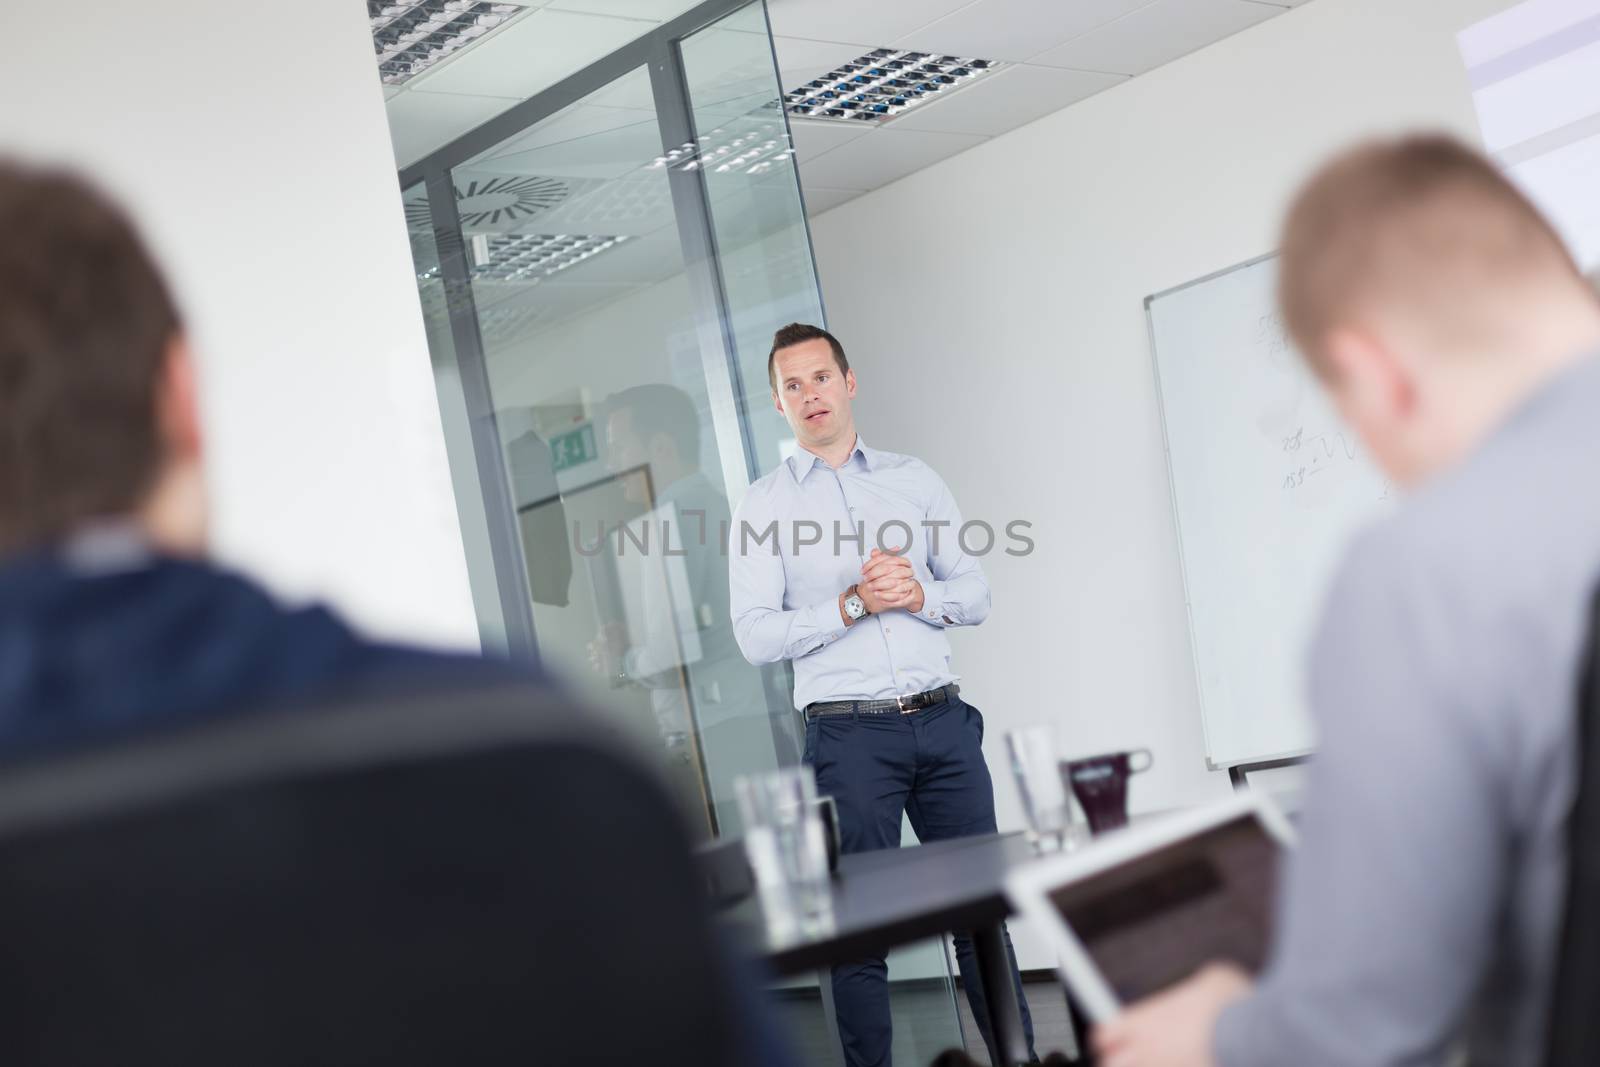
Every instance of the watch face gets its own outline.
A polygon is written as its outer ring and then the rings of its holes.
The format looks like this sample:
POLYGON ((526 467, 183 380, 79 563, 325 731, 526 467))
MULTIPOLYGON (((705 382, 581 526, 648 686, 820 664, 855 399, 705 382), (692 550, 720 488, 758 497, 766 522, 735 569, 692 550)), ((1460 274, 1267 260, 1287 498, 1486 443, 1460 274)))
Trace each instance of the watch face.
POLYGON ((866 613, 865 604, 859 596, 850 596, 845 599, 844 606, 846 613, 853 619, 861 619, 866 613))

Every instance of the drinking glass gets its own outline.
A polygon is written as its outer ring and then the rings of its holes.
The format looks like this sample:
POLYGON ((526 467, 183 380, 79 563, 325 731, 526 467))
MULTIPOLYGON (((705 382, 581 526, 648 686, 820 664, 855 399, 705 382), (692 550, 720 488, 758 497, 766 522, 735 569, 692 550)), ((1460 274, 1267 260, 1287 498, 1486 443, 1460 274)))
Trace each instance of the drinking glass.
POLYGON ((1076 843, 1071 831, 1071 809, 1057 756, 1053 728, 1048 726, 1031 726, 1010 731, 1005 737, 1011 766, 1029 825, 1028 836, 1035 850, 1040 853, 1069 849, 1076 843))
POLYGON ((813 769, 803 765, 735 778, 734 787, 745 830, 745 843, 770 938, 777 945, 823 934, 833 926, 828 860, 827 833, 819 808, 813 769))

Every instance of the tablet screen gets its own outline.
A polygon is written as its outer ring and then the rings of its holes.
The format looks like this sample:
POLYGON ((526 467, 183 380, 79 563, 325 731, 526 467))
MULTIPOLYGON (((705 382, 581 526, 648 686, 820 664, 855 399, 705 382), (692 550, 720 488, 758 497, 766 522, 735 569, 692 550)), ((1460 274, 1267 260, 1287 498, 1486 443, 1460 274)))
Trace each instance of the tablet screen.
POLYGON ((1207 961, 1232 961, 1254 975, 1265 961, 1273 911, 1274 885, 1280 846, 1253 815, 1244 815, 1193 837, 1189 837, 1049 893, 1048 898, 1070 926, 1117 997, 1128 1004, 1189 976, 1207 961))

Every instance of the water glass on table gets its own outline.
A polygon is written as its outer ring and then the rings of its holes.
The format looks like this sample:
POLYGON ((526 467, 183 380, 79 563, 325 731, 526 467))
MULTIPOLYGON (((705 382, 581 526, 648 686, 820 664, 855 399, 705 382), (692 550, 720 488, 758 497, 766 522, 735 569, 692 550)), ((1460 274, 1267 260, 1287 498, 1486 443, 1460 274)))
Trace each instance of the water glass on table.
POLYGON ((736 778, 734 787, 745 830, 745 844, 770 938, 774 944, 788 943, 828 932, 833 923, 827 832, 820 810, 813 771, 805 765, 736 778))
POLYGON ((1057 755, 1053 728, 1048 726, 1032 726, 1010 731, 1005 738, 1011 766, 1029 825, 1029 840, 1037 853, 1070 850, 1077 844, 1072 825, 1070 803, 1057 755))

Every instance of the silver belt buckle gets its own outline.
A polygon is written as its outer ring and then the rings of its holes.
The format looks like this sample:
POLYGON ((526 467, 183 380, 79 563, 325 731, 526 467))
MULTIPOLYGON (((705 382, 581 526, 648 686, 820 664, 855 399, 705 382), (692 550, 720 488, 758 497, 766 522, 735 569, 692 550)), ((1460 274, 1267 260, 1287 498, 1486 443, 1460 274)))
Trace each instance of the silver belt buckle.
POLYGON ((895 698, 897 707, 902 715, 912 714, 916 709, 906 707, 902 696, 897 694, 895 698))

